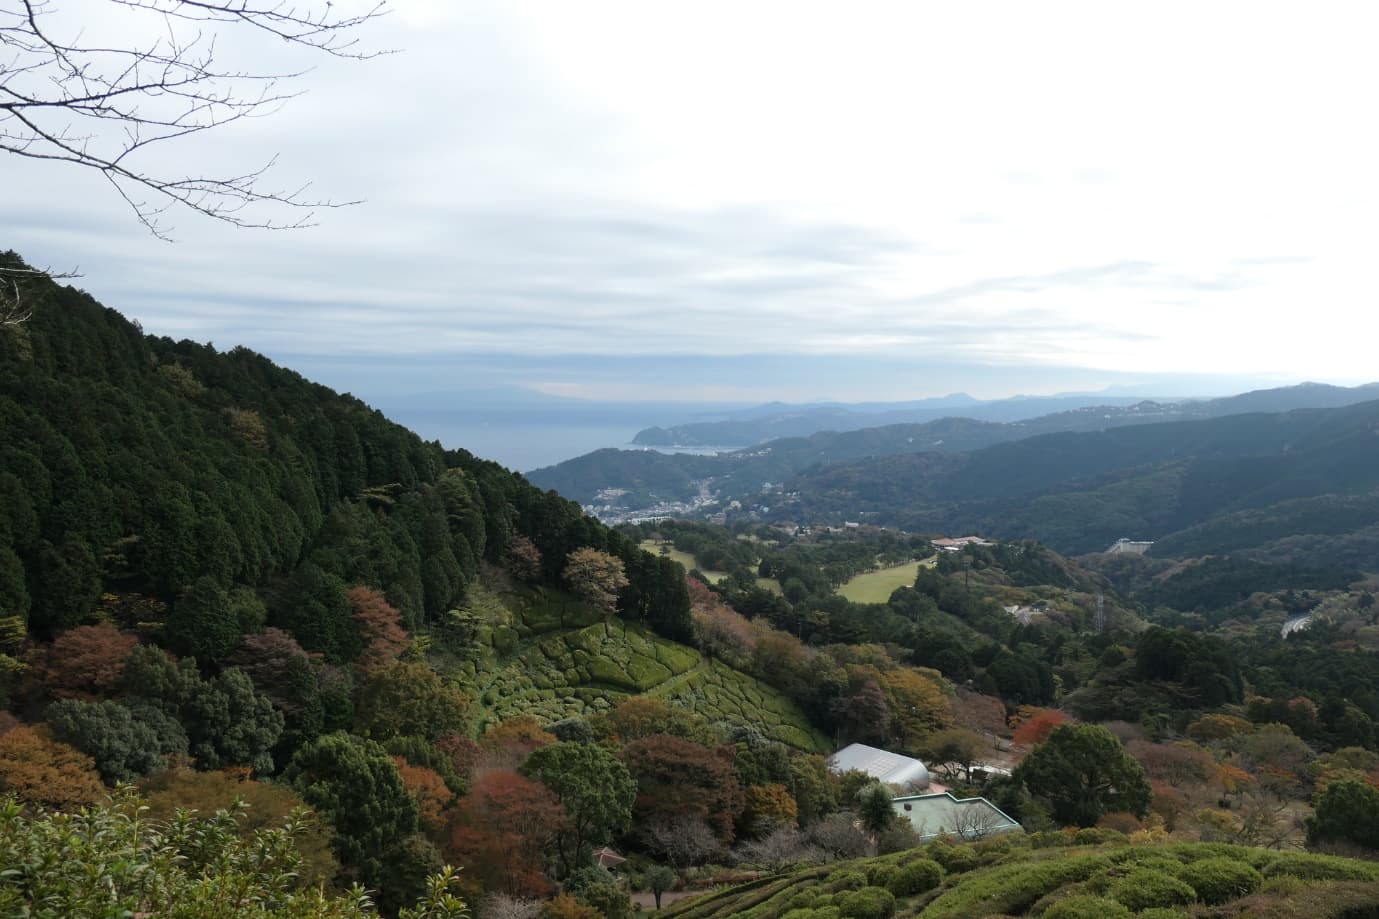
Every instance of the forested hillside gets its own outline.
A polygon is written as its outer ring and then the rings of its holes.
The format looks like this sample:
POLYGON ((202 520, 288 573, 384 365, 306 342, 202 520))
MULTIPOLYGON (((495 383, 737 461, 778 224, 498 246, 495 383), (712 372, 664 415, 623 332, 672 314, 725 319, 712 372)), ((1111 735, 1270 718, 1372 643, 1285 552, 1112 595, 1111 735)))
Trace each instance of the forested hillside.
MULTIPOLYGON (((530 473, 531 480, 584 504, 614 512, 653 507, 659 502, 687 502, 706 494, 718 499, 714 511, 734 501, 780 507, 782 494, 800 493, 792 506, 797 514, 861 514, 884 504, 891 513, 884 522, 897 523, 899 513, 926 510, 953 498, 971 500, 1018 495, 1113 470, 1203 455, 1249 455, 1280 450, 1277 434, 1249 419, 1247 413, 1282 413, 1301 408, 1336 408, 1357 405, 1379 393, 1375 385, 1349 388, 1305 384, 1197 402, 1089 406, 1007 423, 949 416, 922 423, 895 424, 780 438, 749 448, 709 456, 603 449, 530 473), (1150 426, 1155 430, 1116 437, 1120 429, 1150 426), (1087 439, 1051 438, 1044 435, 1081 433, 1087 439), (1216 420, 1222 424, 1196 427, 1181 422, 1216 420)), ((1293 424, 1294 437, 1310 436, 1293 424)))
POLYGON ((1190 555, 1248 549, 1285 561, 1289 542, 1315 564, 1327 556, 1316 537, 1343 550, 1346 563, 1367 569, 1379 568, 1369 509, 1379 482, 1379 401, 1339 408, 1238 415, 1211 420, 1132 426, 1102 432, 1053 434, 979 450, 938 472, 926 457, 889 457, 824 467, 789 480, 784 487, 792 499, 774 502, 774 514, 812 519, 817 515, 845 514, 916 530, 974 529, 1014 538, 1036 538, 1066 553, 1097 552, 1122 535, 1164 541, 1155 552, 1190 555))
POLYGON ((670 637, 688 637, 688 603, 675 568, 580 514, 578 507, 466 453, 426 443, 352 397, 337 394, 242 348, 220 353, 209 346, 144 336, 138 327, 74 289, 41 282, 32 289, 33 319, 0 333, 0 497, 7 512, 0 522, 0 603, 16 636, 49 637, 102 609, 130 627, 167 630, 172 645, 209 663, 221 660, 257 618, 291 630, 306 648, 339 663, 360 651, 346 605, 347 586, 363 580, 382 591, 412 628, 434 621, 458 602, 484 562, 500 563, 516 535, 526 535, 539 551, 542 575, 556 580, 573 548, 608 550, 624 563, 630 582, 618 610, 650 623, 670 637), (238 587, 257 590, 264 607, 235 593, 238 587), (236 608, 239 620, 211 607, 222 600, 236 608))
MULTIPOLYGON (((859 772, 831 775, 821 753, 853 741, 923 758, 956 793, 986 795, 1031 831, 1096 824, 1179 839, 1379 849, 1361 814, 1379 813, 1376 587, 1349 564, 1106 556, 1071 561, 1033 541, 998 541, 937 553, 924 536, 879 528, 664 521, 613 531, 492 462, 423 442, 355 399, 318 386, 250 351, 153 338, 80 292, 40 280, 25 291, 33 319, 0 329, 0 786, 0 849, 33 852, 79 831, 68 811, 119 839, 164 840, 169 854, 203 844, 244 868, 244 883, 293 904, 358 883, 375 891, 380 913, 401 916, 445 862, 464 866, 455 884, 491 916, 628 917, 629 888, 594 866, 594 850, 612 843, 628 858, 628 881, 651 892, 809 866, 812 871, 712 900, 762 914, 862 915, 889 896, 909 910, 968 901, 985 883, 956 862, 917 900, 918 831, 888 819, 893 792, 859 772), (1115 779, 1088 789, 1064 766, 1071 756, 1092 755, 1115 779), (238 817, 178 818, 179 807, 211 814, 239 798, 251 806, 238 817), (910 854, 833 873, 827 863, 886 853, 910 854), (271 864, 253 861, 255 832, 275 846, 271 864), (102 804, 124 782, 138 795, 102 804), (273 827, 293 826, 295 855, 273 827), (299 806, 314 811, 313 827, 291 817, 299 806), (128 822, 146 803, 150 829, 128 822), (1284 622, 1311 621, 1285 639, 1284 622)), ((1096 483, 1109 489, 1168 476, 1203 512, 1241 514, 1277 545, 1298 535, 1248 516, 1279 508, 1357 540, 1366 524, 1374 406, 1173 426, 1162 443, 1149 427, 1012 444, 1004 461, 930 453, 926 482, 891 476, 881 494, 841 496, 903 506, 909 488, 1004 502, 993 513, 1096 483), (1309 489, 1334 488, 1326 506, 1309 489)), ((1023 880, 1057 896, 1119 890, 1101 859, 1039 854, 1050 866, 1023 880)), ((0 903, 51 888, 54 897, 84 897, 73 867, 0 878, 0 903)), ((1203 850, 1174 849, 1152 867, 1182 901, 1203 850)), ((212 896, 222 881, 160 863, 147 869, 187 896, 212 896)), ((145 904, 122 877, 109 884, 111 902, 145 904)), ((113 853, 92 850, 90 872, 122 871, 113 853)), ((1274 859, 1212 851, 1264 874, 1274 859)), ((1168 514, 1191 511, 1139 484, 1168 514)))

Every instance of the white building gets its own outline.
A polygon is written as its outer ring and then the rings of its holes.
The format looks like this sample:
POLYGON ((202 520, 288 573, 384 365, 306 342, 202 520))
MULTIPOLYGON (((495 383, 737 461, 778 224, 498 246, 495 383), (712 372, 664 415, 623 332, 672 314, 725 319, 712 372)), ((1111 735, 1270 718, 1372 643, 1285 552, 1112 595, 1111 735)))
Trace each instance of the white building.
POLYGON ((895 798, 892 803, 897 816, 907 819, 921 839, 929 839, 944 835, 949 835, 971 840, 994 834, 1024 830, 1019 823, 982 797, 959 799, 946 792, 936 794, 918 795, 895 798))
POLYGON ((854 770, 860 771, 884 783, 905 789, 929 787, 930 777, 928 769, 921 760, 854 742, 829 757, 829 770, 839 774, 854 770))

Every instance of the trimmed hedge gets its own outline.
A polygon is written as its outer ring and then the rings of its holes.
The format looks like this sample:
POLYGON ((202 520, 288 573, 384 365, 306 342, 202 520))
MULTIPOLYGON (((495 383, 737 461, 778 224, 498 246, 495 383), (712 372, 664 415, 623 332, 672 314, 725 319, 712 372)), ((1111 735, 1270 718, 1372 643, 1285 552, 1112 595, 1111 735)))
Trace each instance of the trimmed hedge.
MULTIPOLYGON (((1108 891, 1109 897, 1136 912, 1155 907, 1169 907, 1191 903, 1198 896, 1193 886, 1169 874, 1151 869, 1140 868, 1113 882, 1108 891)), ((1249 866, 1240 866, 1251 872, 1249 866)))
POLYGON ((842 919, 887 919, 894 914, 896 906, 895 896, 883 888, 870 886, 841 895, 838 899, 838 908, 842 919))
POLYGON ((933 860, 925 859, 909 863, 897 869, 885 886, 897 897, 906 897, 932 890, 942 884, 945 872, 942 866, 933 860))
POLYGON ((1197 897, 1207 904, 1216 905, 1248 895, 1260 887, 1263 881, 1263 875, 1248 864, 1230 858, 1208 858, 1185 866, 1179 876, 1196 891, 1197 897))

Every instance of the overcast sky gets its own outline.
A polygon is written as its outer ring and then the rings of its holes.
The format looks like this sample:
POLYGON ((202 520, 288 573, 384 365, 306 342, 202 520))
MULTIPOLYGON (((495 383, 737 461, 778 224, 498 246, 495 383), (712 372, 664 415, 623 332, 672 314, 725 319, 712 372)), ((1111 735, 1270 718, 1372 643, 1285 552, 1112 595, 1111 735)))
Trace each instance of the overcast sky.
MULTIPOLYGON (((167 151, 189 167, 278 159, 281 186, 309 178, 320 193, 365 204, 320 213, 320 227, 286 234, 236 230, 174 212, 175 245, 150 238, 97 175, 1 157, 3 246, 52 268, 81 267, 80 285, 156 333, 249 346, 360 395, 518 384, 545 393, 606 399, 911 399, 963 389, 981 397, 1056 391, 1186 375, 1218 393, 1255 380, 1358 382, 1374 379, 1379 196, 1374 8, 1369 4, 839 3, 404 0, 360 37, 402 53, 363 63, 324 61, 301 81, 309 92, 282 112, 167 151)), ((53 0, 57 15, 96 33, 134 28, 108 0, 53 0)), ((250 68, 281 51, 230 39, 221 51, 250 68)))

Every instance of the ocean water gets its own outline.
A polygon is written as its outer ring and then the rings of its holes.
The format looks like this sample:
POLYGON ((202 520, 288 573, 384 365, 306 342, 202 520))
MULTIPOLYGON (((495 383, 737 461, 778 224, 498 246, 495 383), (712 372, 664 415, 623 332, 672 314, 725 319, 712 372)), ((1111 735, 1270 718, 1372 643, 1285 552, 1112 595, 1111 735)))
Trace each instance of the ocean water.
POLYGON ((430 410, 411 411, 395 408, 388 412, 390 418, 409 428, 427 440, 438 440, 445 448, 463 448, 480 457, 493 460, 515 471, 524 472, 550 465, 606 447, 631 448, 630 441, 643 426, 584 418, 562 419, 538 413, 515 413, 507 416, 488 413, 451 412, 430 410))

